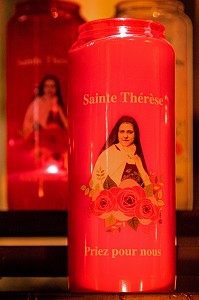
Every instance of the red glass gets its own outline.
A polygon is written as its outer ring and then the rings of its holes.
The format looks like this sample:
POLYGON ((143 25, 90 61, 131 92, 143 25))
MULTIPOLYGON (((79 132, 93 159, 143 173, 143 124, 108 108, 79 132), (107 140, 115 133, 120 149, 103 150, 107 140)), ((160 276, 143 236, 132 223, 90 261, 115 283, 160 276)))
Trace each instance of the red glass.
POLYGON ((173 291, 175 282, 175 124, 174 113, 175 57, 173 49, 163 36, 164 27, 156 22, 133 19, 117 18, 93 21, 80 26, 78 39, 69 52, 69 186, 70 190, 69 213, 69 287, 71 291, 80 292, 168 292, 173 291))
POLYGON ((72 44, 76 41, 79 27, 84 21, 79 14, 79 6, 71 2, 51 0, 26 0, 17 2, 15 14, 9 21, 7 25, 7 155, 8 189, 8 207, 12 210, 58 210, 67 209, 68 203, 67 197, 68 175, 68 132, 67 107, 67 53, 72 44))

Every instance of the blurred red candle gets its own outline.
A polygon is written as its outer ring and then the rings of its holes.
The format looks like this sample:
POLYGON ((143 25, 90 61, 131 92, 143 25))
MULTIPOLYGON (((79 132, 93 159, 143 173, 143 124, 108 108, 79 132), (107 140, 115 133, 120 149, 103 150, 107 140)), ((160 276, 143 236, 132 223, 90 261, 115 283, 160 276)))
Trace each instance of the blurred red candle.
POLYGON ((54 210, 67 209, 68 163, 68 145, 67 94, 67 52, 76 39, 78 26, 84 22, 79 13, 79 6, 71 2, 50 0, 22 0, 17 2, 14 16, 9 21, 7 27, 7 144, 8 201, 8 208, 16 210, 28 210, 35 209, 54 210))
POLYGON ((107 19, 89 22, 80 27, 78 41, 74 44, 69 52, 69 185, 70 192, 69 209, 69 286, 71 291, 80 292, 170 292, 174 289, 175 273, 175 163, 174 76, 175 55, 172 46, 163 38, 164 26, 149 20, 124 19, 107 19))

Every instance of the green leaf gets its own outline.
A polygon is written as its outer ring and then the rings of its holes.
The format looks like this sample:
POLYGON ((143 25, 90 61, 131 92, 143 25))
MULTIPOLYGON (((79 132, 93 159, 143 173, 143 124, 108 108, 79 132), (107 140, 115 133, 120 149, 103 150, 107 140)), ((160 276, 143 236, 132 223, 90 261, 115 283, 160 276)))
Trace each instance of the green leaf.
POLYGON ((144 189, 146 193, 146 196, 149 197, 153 196, 153 186, 154 185, 150 184, 146 186, 145 185, 144 189))
POLYGON ((159 186, 154 186, 154 190, 156 191, 159 190, 159 186))
POLYGON ((159 206, 164 206, 165 205, 163 201, 159 199, 158 201, 157 201, 159 206))
POLYGON ((89 195, 89 197, 92 197, 94 192, 94 190, 90 190, 89 195))
POLYGON ((92 190, 94 183, 92 179, 91 179, 89 183, 89 186, 92 190))
POLYGON ((162 199, 162 191, 161 189, 158 193, 158 199, 162 199))
POLYGON ((112 215, 111 215, 105 219, 105 227, 111 226, 115 224, 116 222, 116 218, 112 215))
POLYGON ((84 190, 82 191, 86 190, 86 185, 82 185, 81 188, 81 190, 84 190))
POLYGON ((133 217, 133 218, 127 221, 128 225, 134 229, 136 231, 139 224, 139 220, 135 217, 133 217))
POLYGON ((85 195, 88 195, 90 191, 88 187, 85 191, 85 195))

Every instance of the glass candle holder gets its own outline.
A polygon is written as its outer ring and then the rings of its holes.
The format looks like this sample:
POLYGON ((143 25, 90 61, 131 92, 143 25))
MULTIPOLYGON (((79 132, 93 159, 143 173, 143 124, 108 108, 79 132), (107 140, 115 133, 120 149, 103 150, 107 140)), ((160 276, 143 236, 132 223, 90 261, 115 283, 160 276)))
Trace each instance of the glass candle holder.
POLYGON ((79 38, 69 52, 69 165, 69 229, 68 233, 69 243, 69 287, 72 292, 168 292, 174 290, 175 276, 175 112, 175 57, 173 48, 166 40, 163 33, 164 29, 163 25, 150 21, 127 18, 113 18, 84 23, 79 29, 79 38))
POLYGON ((13 210, 66 210, 68 205, 68 194, 67 190, 68 180, 68 137, 67 102, 67 67, 68 61, 67 54, 69 49, 76 39, 78 27, 85 21, 79 16, 79 6, 73 3, 62 0, 21 0, 16 3, 15 13, 7 23, 7 60, 6 64, 7 74, 6 82, 7 88, 7 174, 8 196, 8 209, 13 210))
POLYGON ((193 76, 192 55, 193 41, 192 24, 190 18, 184 13, 184 5, 181 1, 173 0, 143 0, 141 1, 134 0, 130 1, 120 1, 116 6, 115 17, 127 17, 148 19, 162 23, 165 27, 165 35, 167 39, 173 46, 176 54, 176 136, 176 194, 177 192, 176 207, 179 210, 191 210, 193 207, 193 76))

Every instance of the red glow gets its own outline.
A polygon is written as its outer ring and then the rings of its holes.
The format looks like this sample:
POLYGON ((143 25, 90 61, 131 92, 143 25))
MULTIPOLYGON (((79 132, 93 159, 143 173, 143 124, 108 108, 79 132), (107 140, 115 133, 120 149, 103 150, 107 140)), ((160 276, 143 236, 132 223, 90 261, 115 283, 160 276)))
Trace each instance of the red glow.
POLYGON ((69 214, 69 286, 72 292, 170 292, 174 290, 175 272, 175 163, 174 74, 175 64, 174 53, 170 45, 163 39, 161 25, 153 28, 157 38, 151 38, 150 25, 145 21, 121 20, 114 19, 87 23, 81 27, 79 39, 69 53, 69 115, 70 133, 69 182, 70 189, 69 214), (141 35, 143 23, 147 26, 147 32, 141 35), (137 29, 135 34, 131 33, 132 27, 137 29), (122 23, 122 31, 118 32, 122 23))
POLYGON ((7 130, 8 142, 7 153, 8 205, 11 210, 66 210, 68 206, 67 195, 68 170, 67 155, 68 150, 67 117, 67 52, 77 37, 78 26, 85 21, 78 14, 79 5, 63 1, 17 1, 15 13, 7 25, 7 96, 6 102, 7 106, 7 130), (71 18, 65 18, 66 12, 71 18), (52 77, 47 79, 43 82, 47 75, 52 77), (53 164, 48 166, 49 162, 53 164))
POLYGON ((57 174, 59 171, 59 169, 57 165, 50 165, 46 168, 46 172, 52 174, 57 174))

